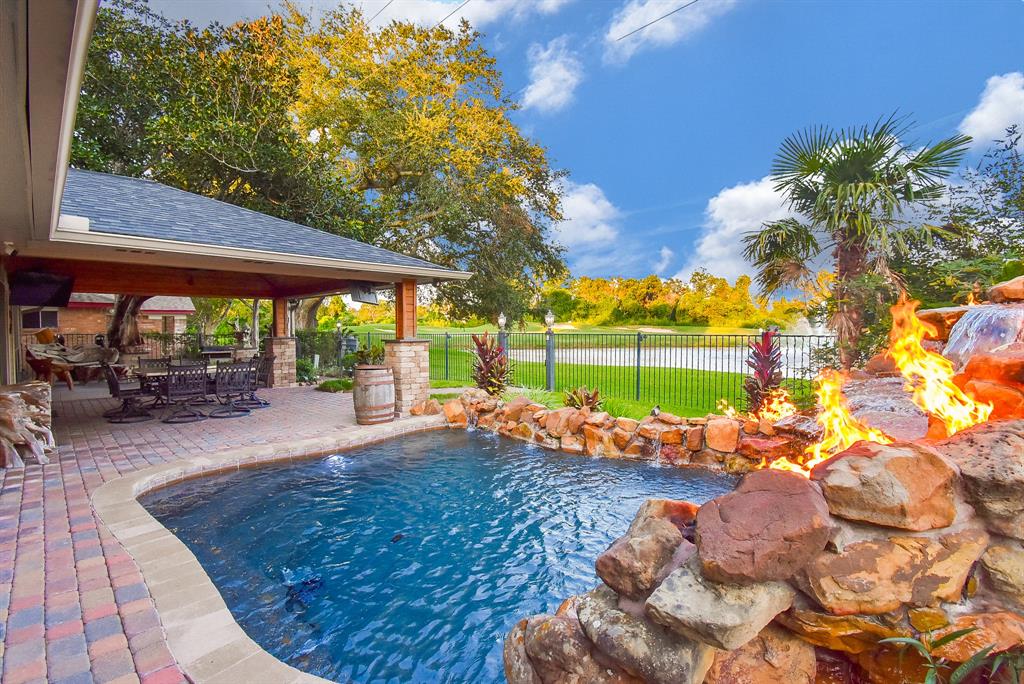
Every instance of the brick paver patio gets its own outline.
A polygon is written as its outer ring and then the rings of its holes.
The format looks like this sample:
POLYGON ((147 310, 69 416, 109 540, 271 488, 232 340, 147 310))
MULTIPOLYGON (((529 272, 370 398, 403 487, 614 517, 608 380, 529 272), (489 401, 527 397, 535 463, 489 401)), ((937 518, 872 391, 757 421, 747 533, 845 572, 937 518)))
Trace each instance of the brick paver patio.
POLYGON ((106 481, 150 465, 235 447, 320 436, 355 425, 350 395, 319 393, 310 388, 272 389, 261 392, 273 405, 245 417, 169 426, 156 420, 132 425, 111 425, 99 415, 115 405, 110 399, 101 399, 88 387, 73 393, 56 393, 54 423, 59 452, 48 466, 29 465, 23 470, 0 470, 0 657, 3 683, 42 682, 141 682, 160 684, 185 681, 167 646, 155 607, 135 561, 94 516, 89 495, 106 481))

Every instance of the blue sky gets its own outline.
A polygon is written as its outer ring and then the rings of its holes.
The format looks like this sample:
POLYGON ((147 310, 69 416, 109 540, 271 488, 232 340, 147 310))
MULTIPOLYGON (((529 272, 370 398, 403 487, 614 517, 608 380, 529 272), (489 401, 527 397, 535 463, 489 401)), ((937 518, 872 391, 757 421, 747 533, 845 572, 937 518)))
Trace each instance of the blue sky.
MULTIPOLYGON (((567 221, 556 230, 574 274, 600 276, 686 275, 698 266, 731 278, 751 270, 741 259, 740 235, 786 213, 765 177, 778 145, 786 135, 809 125, 858 126, 897 111, 919 123, 911 142, 924 142, 962 131, 978 137, 973 162, 1007 124, 1024 122, 1024 0, 992 0, 971 2, 702 0, 621 41, 616 38, 682 5, 686 0, 471 0, 446 21, 452 25, 463 15, 485 34, 484 42, 499 61, 507 87, 524 105, 515 117, 525 131, 548 148, 554 166, 569 170, 565 207, 567 221)), ((228 21, 267 12, 267 0, 212 2, 201 0, 150 0, 153 7, 170 17, 228 21)), ((431 25, 460 6, 458 0, 356 0, 368 17, 383 9, 375 23, 402 18, 431 25)), ((308 0, 298 3, 314 9, 335 4, 330 0, 308 0)))

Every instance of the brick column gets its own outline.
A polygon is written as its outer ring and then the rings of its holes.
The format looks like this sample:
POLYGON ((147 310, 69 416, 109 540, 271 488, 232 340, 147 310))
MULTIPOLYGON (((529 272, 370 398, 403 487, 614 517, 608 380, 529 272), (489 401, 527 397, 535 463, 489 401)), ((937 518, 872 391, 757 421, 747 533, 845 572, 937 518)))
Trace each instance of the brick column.
POLYGON ((276 355, 270 374, 270 387, 292 387, 296 385, 296 339, 291 337, 267 337, 265 343, 266 353, 276 355))
POLYGON ((385 365, 392 369, 395 384, 396 406, 396 416, 408 415, 412 406, 429 398, 430 385, 429 378, 429 340, 407 339, 385 340, 385 365))

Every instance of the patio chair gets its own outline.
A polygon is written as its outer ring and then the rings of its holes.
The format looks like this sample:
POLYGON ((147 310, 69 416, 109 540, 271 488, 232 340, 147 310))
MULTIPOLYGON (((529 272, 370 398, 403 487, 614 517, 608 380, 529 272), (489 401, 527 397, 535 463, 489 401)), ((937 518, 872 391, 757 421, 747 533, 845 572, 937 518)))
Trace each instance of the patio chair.
POLYGON ((208 389, 207 367, 205 363, 184 365, 170 365, 161 392, 167 407, 162 422, 171 424, 204 421, 208 416, 191 405, 197 400, 206 400, 208 389))
POLYGON ((251 413, 251 409, 238 404, 250 389, 253 370, 252 364, 248 361, 242 362, 223 362, 218 364, 214 380, 214 391, 216 398, 222 405, 210 411, 209 418, 226 418, 239 417, 251 413))
POLYGON ((113 367, 106 363, 101 365, 111 396, 121 401, 120 406, 103 414, 107 421, 113 423, 133 423, 147 421, 153 418, 152 414, 141 405, 140 401, 144 395, 142 387, 125 387, 122 383, 113 367))
POLYGON ((260 388, 269 386, 270 374, 276 355, 265 355, 254 356, 250 361, 251 367, 249 376, 250 384, 243 398, 234 403, 239 406, 251 409, 264 408, 271 405, 269 401, 255 394, 260 388))
MULTIPOLYGON (((139 382, 145 392, 154 396, 148 407, 151 408, 163 405, 164 401, 161 391, 161 385, 164 381, 164 377, 145 377, 139 382)), ((138 369, 150 371, 162 371, 166 372, 170 365, 171 361, 170 357, 152 358, 139 357, 138 362, 138 369)))
POLYGON ((29 366, 35 374, 36 379, 51 384, 56 378, 65 382, 69 390, 74 390, 74 383, 71 371, 71 366, 60 362, 50 358, 40 358, 36 356, 30 351, 26 351, 26 359, 29 366))

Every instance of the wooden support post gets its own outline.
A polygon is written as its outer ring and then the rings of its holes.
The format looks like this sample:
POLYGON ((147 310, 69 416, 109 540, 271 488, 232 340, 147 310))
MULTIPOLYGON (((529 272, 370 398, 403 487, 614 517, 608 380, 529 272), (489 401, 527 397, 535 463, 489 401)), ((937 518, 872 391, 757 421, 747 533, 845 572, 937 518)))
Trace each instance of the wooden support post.
POLYGON ((271 337, 287 337, 287 327, 288 305, 287 299, 283 298, 274 298, 272 301, 272 321, 270 333, 271 337))
POLYGON ((416 339, 417 302, 416 281, 412 279, 407 279, 395 284, 396 339, 416 339))

